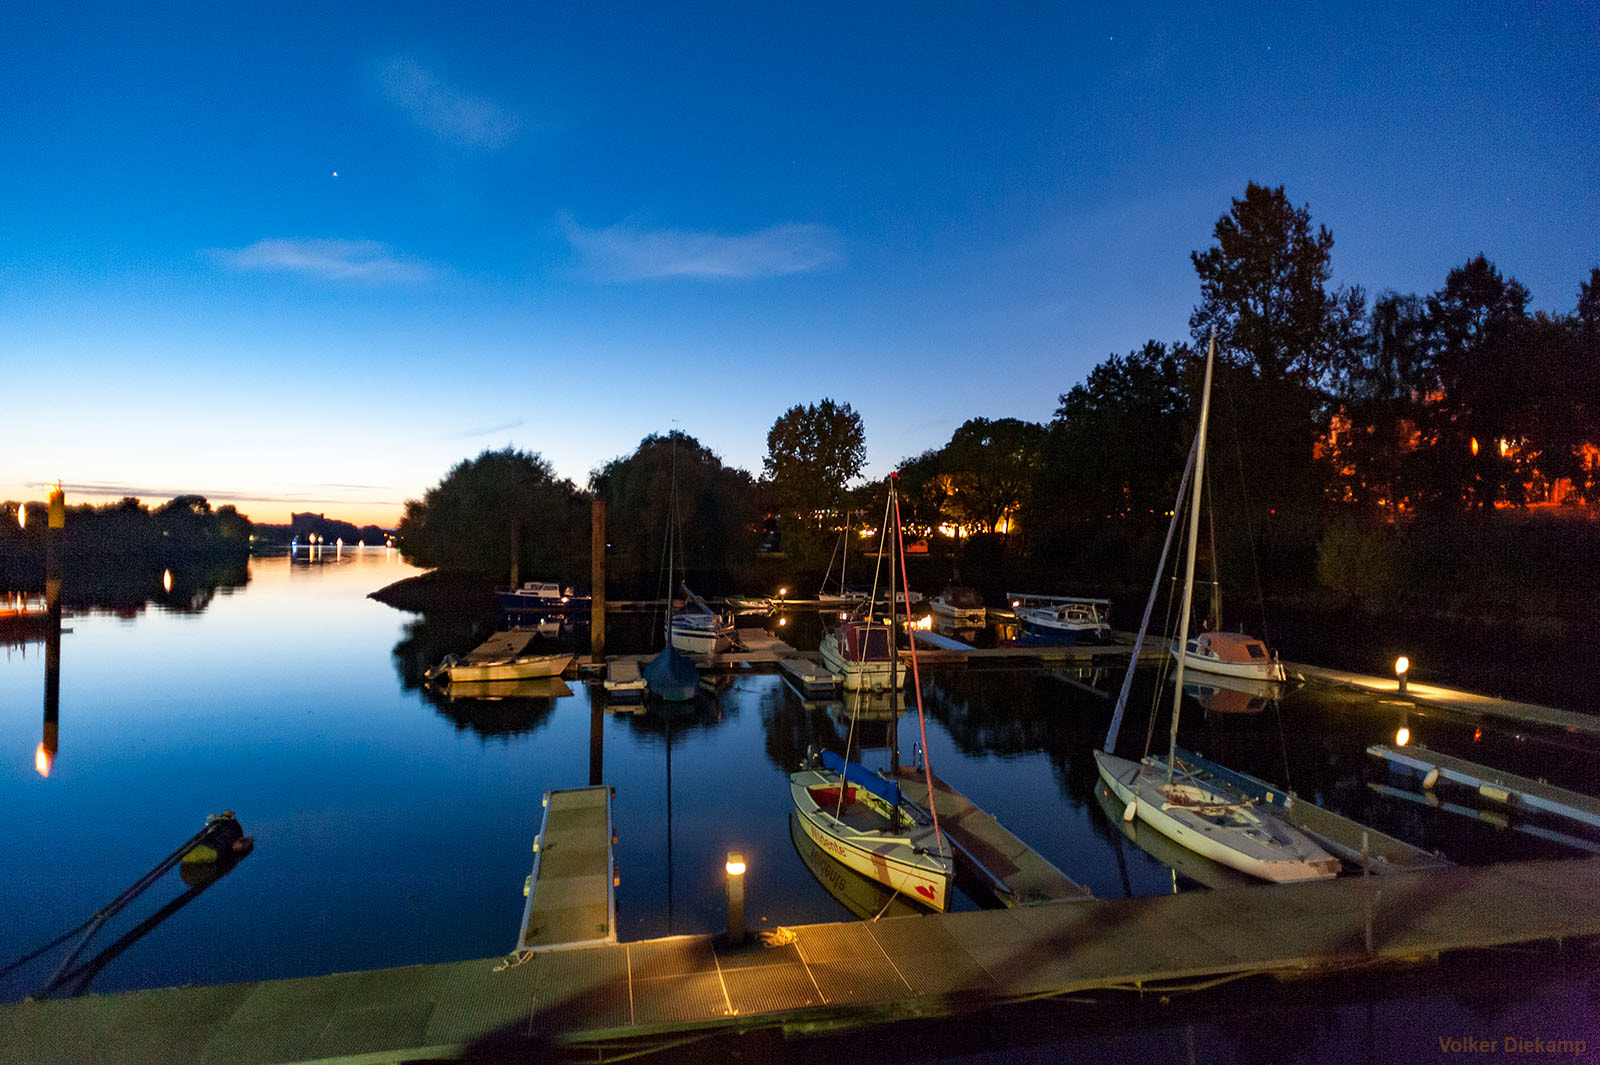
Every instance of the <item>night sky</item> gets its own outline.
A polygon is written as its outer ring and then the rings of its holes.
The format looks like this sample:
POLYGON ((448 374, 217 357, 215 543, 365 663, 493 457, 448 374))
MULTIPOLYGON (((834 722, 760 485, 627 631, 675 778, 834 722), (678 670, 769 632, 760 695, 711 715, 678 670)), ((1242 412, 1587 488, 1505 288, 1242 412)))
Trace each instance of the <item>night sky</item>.
POLYGON ((272 4, 58 4, 24 0, 7 6, 0 35, 0 351, 5 437, 0 499, 38 499, 58 479, 73 502, 197 493, 271 523, 298 509, 386 525, 460 460, 506 444, 540 453, 576 483, 650 434, 678 428, 757 475, 769 427, 791 405, 833 397, 862 413, 872 476, 945 441, 967 417, 1046 419, 1093 365, 1152 340, 1185 340, 1198 286, 1189 259, 1249 181, 1278 186, 1334 234, 1334 282, 1422 294, 1478 252, 1531 289, 1533 308, 1565 313, 1600 256, 1600 7, 1592 3, 1141 5, 1113 14, 1059 4, 272 4))

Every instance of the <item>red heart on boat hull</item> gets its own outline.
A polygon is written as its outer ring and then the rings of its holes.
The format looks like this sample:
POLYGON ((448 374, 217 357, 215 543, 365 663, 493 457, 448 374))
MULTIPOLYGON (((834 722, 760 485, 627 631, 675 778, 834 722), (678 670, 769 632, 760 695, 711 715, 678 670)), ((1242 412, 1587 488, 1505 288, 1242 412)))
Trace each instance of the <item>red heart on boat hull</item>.
POLYGON ((920 885, 915 885, 916 892, 931 902, 935 899, 935 892, 931 887, 920 885))

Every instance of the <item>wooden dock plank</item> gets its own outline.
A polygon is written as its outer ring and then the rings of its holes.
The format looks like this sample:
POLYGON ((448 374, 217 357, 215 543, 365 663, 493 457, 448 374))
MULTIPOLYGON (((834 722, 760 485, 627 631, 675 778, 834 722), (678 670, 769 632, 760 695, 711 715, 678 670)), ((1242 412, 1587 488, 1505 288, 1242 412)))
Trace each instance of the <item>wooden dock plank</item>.
POLYGON ((1469 950, 1536 942, 1600 939, 1600 858, 1406 872, 1381 880, 1360 877, 1120 900, 1103 900, 796 927, 791 945, 769 951, 704 935, 533 953, 526 964, 506 968, 491 959, 209 988, 179 988, 0 1006, 0 1044, 27 1061, 166 1061, 178 1046, 193 1060, 295 1062, 337 1054, 375 1060, 456 1057, 480 1040, 534 1036, 577 1048, 617 1039, 786 1023, 872 1023, 1107 987, 1144 987, 1252 972, 1343 972, 1469 950))

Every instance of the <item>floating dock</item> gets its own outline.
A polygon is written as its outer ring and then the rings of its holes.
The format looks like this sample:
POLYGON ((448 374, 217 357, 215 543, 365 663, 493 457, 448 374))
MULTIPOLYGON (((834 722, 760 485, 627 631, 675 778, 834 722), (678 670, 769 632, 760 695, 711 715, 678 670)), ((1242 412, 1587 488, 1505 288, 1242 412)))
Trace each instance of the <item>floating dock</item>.
POLYGON ((0 1042, 11 1059, 32 1062, 301 1062, 511 1058, 522 1052, 618 1058, 625 1040, 767 1030, 801 1033, 966 1013, 1037 999, 1108 988, 1164 993, 1167 988, 1249 974, 1332 975, 1346 982, 1355 971, 1431 959, 1450 951, 1600 940, 1600 858, 1412 871, 1381 880, 1361 877, 1119 900, 1099 900, 786 928, 782 945, 731 947, 714 936, 698 935, 536 953, 515 967, 487 959, 283 980, 112 994, 0 1006, 0 1042))
POLYGON ((1529 811, 1580 822, 1592 828, 1600 828, 1600 799, 1461 759, 1431 751, 1419 745, 1400 749, 1385 745, 1373 745, 1366 750, 1368 754, 1382 759, 1392 765, 1408 769, 1423 779, 1423 786, 1430 789, 1432 781, 1443 780, 1472 789, 1484 798, 1514 810, 1529 811))
POLYGON ((544 819, 534 843, 534 865, 526 886, 527 900, 514 953, 616 943, 614 837, 611 815, 611 788, 603 785, 584 788, 553 790, 544 794, 544 819))
POLYGON ((1375 677, 1317 666, 1285 662, 1285 667, 1290 677, 1348 688, 1408 701, 1420 706, 1431 706, 1475 718, 1492 718, 1560 729, 1570 732, 1600 737, 1600 715, 1585 714, 1489 696, 1408 680, 1403 691, 1396 677, 1375 677))
POLYGON ((776 660, 780 671, 806 698, 826 698, 836 696, 842 687, 843 678, 829 671, 818 662, 798 655, 787 655, 776 660))
POLYGON ((1289 822, 1306 833, 1331 853, 1354 865, 1375 873, 1441 868, 1453 864, 1441 856, 1296 797, 1263 780, 1219 765, 1191 752, 1179 749, 1177 753, 1180 762, 1200 770, 1200 778, 1215 778, 1236 791, 1276 807, 1289 822))
POLYGON ((612 658, 606 664, 606 674, 603 685, 613 701, 624 702, 638 702, 646 692, 647 684, 641 674, 638 662, 635 658, 612 658))
MULTIPOLYGON (((957 858, 988 887, 1003 906, 1010 907, 1054 901, 1088 900, 1092 897, 1088 888, 1075 882, 976 805, 937 776, 932 776, 934 805, 941 830, 955 848, 957 858)), ((912 801, 927 795, 922 769, 901 766, 902 794, 912 801)))

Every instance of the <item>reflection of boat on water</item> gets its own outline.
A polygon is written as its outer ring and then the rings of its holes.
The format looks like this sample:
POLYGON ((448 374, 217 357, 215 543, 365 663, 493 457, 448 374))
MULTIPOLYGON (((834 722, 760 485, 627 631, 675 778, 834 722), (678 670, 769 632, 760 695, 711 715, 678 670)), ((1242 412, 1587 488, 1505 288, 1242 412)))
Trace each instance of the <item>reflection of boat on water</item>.
POLYGON ((808 869, 828 893, 857 917, 867 919, 882 917, 911 916, 924 912, 921 908, 900 897, 899 893, 859 873, 836 860, 808 835, 798 811, 790 814, 791 839, 799 856, 808 869))
POLYGON ((1288 687, 1284 683, 1212 674, 1185 677, 1183 683, 1184 694, 1190 696, 1206 711, 1218 713, 1258 713, 1270 706, 1283 696, 1288 687))
POLYGON ((1095 788, 1095 796, 1108 820, 1121 834, 1157 861, 1165 865, 1175 873, 1207 888, 1218 889, 1251 885, 1255 882, 1251 877, 1209 859, 1136 822, 1130 823, 1124 820, 1124 805, 1104 781, 1099 781, 1095 788))
POLYGON ((451 701, 463 699, 495 701, 513 699, 545 699, 566 697, 573 694, 567 683, 558 675, 514 680, 464 681, 447 681, 438 687, 439 693, 451 701))
POLYGON ((494 634, 477 647, 463 655, 448 655, 436 666, 426 672, 425 678, 432 681, 447 680, 452 683, 474 681, 508 681, 559 676, 575 657, 571 652, 539 653, 530 651, 530 645, 539 635, 538 631, 513 630, 494 634))

